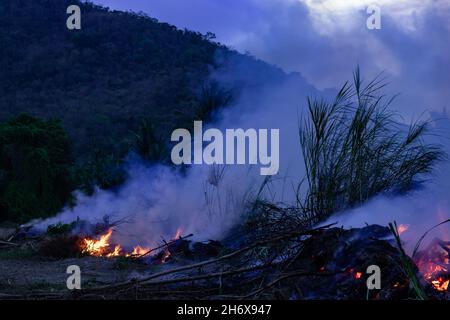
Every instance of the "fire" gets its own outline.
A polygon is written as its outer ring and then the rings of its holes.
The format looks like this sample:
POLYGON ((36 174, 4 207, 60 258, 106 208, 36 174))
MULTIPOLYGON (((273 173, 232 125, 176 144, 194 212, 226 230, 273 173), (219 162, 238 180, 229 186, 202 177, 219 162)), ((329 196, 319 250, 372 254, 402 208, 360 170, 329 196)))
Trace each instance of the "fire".
POLYGON ((431 282, 435 289, 439 291, 447 291, 449 284, 450 280, 443 281, 445 280, 441 277, 440 277, 435 280, 431 282))
POLYGON ((116 245, 114 248, 113 252, 109 253, 105 256, 110 257, 120 256, 121 254, 122 249, 120 245, 116 245))
POLYGON ((132 252, 125 255, 128 256, 141 256, 147 253, 152 249, 148 248, 144 248, 138 245, 134 247, 132 252))
MULTIPOLYGON (((164 252, 164 254, 162 258, 161 259, 161 263, 164 263, 171 257, 172 253, 170 251, 168 247, 167 247, 164 252)), ((180 228, 178 228, 176 233, 173 239, 171 240, 175 240, 180 239, 182 233, 182 229, 180 228)))
MULTIPOLYGON (((152 249, 139 246, 140 245, 135 246, 131 252, 125 252, 119 244, 114 245, 110 243, 111 238, 113 231, 111 228, 106 233, 102 235, 97 239, 89 237, 83 238, 80 245, 80 249, 83 254, 87 254, 92 256, 103 257, 108 257, 108 258, 121 256, 130 257, 136 257, 145 255, 149 253, 152 249)), ((161 260, 162 264, 163 263, 168 260, 171 254, 167 247, 161 260)), ((182 231, 182 229, 178 228, 175 236, 172 240, 180 239, 182 231)))
POLYGON ((161 263, 164 263, 170 258, 171 254, 169 250, 167 249, 166 249, 162 258, 161 259, 161 263))
POLYGON ((111 252, 110 248, 110 244, 109 242, 112 235, 112 229, 109 229, 107 233, 101 236, 98 240, 96 239, 87 238, 83 239, 81 246, 81 252, 94 256, 106 256, 110 257, 120 255, 121 250, 120 246, 116 246, 111 252))
POLYGON ((450 277, 450 267, 449 262, 450 244, 436 239, 425 251, 421 253, 416 261, 416 263, 425 280, 429 282, 437 291, 446 291, 449 289, 450 277))
POLYGON ((176 234, 174 238, 171 240, 176 240, 180 238, 182 233, 182 228, 178 228, 176 232, 176 234))
POLYGON ((361 279, 362 275, 363 275, 362 272, 358 271, 356 271, 352 268, 348 269, 345 271, 352 275, 355 279, 361 279))

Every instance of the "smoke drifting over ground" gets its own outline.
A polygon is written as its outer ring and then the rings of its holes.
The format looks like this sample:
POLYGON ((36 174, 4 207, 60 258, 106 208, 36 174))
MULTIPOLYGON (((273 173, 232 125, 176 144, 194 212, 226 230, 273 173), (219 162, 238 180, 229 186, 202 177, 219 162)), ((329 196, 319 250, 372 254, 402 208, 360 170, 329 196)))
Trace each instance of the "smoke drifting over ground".
MULTIPOLYGON (((336 222, 341 226, 348 228, 365 226, 367 224, 374 224, 387 225, 395 220, 399 224, 405 225, 408 229, 401 236, 406 243, 408 249, 412 250, 419 238, 432 227, 450 218, 450 172, 450 165, 448 157, 450 153, 450 120, 447 113, 433 113, 433 126, 426 142, 438 143, 447 154, 447 159, 439 163, 432 175, 425 177, 426 181, 420 187, 405 195, 394 196, 390 195, 381 195, 371 200, 364 206, 340 213, 331 218, 323 224, 336 222)), ((444 224, 429 233, 423 243, 425 245, 437 237, 443 240, 450 240, 450 224, 444 224)))
MULTIPOLYGON (((40 223, 38 227, 45 228, 50 224, 61 222, 67 223, 80 219, 95 223, 101 221, 105 215, 110 216, 110 221, 123 220, 127 221, 118 227, 113 237, 123 245, 137 245, 152 246, 163 237, 167 239, 173 236, 180 227, 184 234, 193 233, 197 240, 219 239, 242 218, 248 204, 256 195, 265 177, 260 175, 260 165, 233 165, 229 166, 215 165, 193 165, 182 174, 178 168, 160 165, 150 167, 130 156, 127 167, 129 177, 126 184, 117 191, 97 190, 92 197, 77 193, 77 205, 73 208, 67 208, 56 217, 40 223)), ((264 195, 274 201, 294 200, 292 185, 297 184, 303 171, 301 155, 298 140, 298 113, 308 94, 318 94, 300 75, 287 76, 280 71, 263 64, 247 65, 245 72, 237 61, 231 61, 210 78, 218 82, 224 87, 229 88, 237 84, 243 84, 234 103, 217 115, 218 122, 204 125, 204 130, 210 127, 218 128, 223 132, 228 128, 280 129, 280 167, 279 174, 274 176, 264 195), (253 86, 251 80, 262 76, 266 79, 253 86), (267 71, 261 76, 261 65, 267 71)))
MULTIPOLYGON (((421 7, 409 28, 396 17, 388 14, 383 21, 383 29, 378 33, 369 33, 365 28, 365 13, 360 10, 355 13, 362 28, 337 28, 341 33, 331 35, 325 30, 318 30, 320 12, 310 6, 311 0, 301 5, 295 1, 275 2, 243 1, 243 6, 234 2, 228 9, 241 12, 241 6, 260 9, 251 11, 255 19, 241 18, 238 31, 214 19, 218 27, 228 32, 224 37, 232 40, 239 50, 249 49, 259 57, 282 66, 287 70, 300 70, 316 87, 340 86, 343 79, 349 79, 353 68, 359 62, 367 79, 385 68, 394 81, 390 91, 401 92, 398 111, 418 117, 426 108, 441 108, 448 104, 448 73, 440 66, 448 64, 449 44, 437 36, 429 36, 430 30, 437 27, 440 35, 448 35, 449 27, 445 20, 447 10, 435 16, 431 11, 421 7), (258 21, 248 26, 248 21, 258 21)), ((219 239, 245 214, 247 202, 254 198, 264 178, 259 175, 259 167, 239 166, 222 167, 193 165, 184 174, 173 168, 162 166, 147 167, 139 161, 131 160, 128 164, 129 180, 117 192, 97 190, 91 198, 78 193, 76 207, 63 210, 57 217, 41 222, 40 228, 58 222, 70 222, 79 218, 94 222, 109 214, 112 220, 126 219, 129 223, 122 224, 113 236, 124 245, 153 245, 162 237, 170 239, 180 227, 184 234, 193 233, 198 240, 219 239)), ((331 90, 320 91, 299 74, 286 75, 282 72, 257 63, 246 64, 233 61, 210 77, 225 87, 239 86, 240 92, 233 104, 217 116, 218 122, 209 125, 218 129, 234 128, 280 128, 280 173, 274 177, 264 196, 272 201, 295 202, 294 189, 305 175, 298 137, 298 119, 306 103, 306 96, 330 96, 331 90)), ((447 159, 423 187, 403 196, 379 196, 361 207, 329 219, 347 227, 356 227, 369 223, 386 224, 394 220, 411 226, 403 237, 411 242, 417 239, 423 231, 449 217, 450 167, 447 159)), ((450 127, 446 121, 437 121, 433 133, 438 134, 438 142, 444 145, 444 150, 450 153, 450 127)), ((156 2, 156 12, 163 12, 167 2, 176 7, 180 1, 156 2)), ((208 1, 205 6, 215 5, 218 11, 223 5, 216 1, 208 1)), ((213 26, 202 20, 207 31, 215 31, 213 26)), ((182 0, 184 6, 195 7, 182 0)), ((187 16, 183 8, 181 17, 187 16)), ((208 12, 195 8, 196 12, 208 12)))
MULTIPOLYGON (((220 239, 233 226, 241 220, 249 202, 254 199, 264 179, 259 173, 259 166, 238 165, 226 166, 193 165, 184 173, 171 167, 161 165, 150 167, 135 159, 128 162, 127 170, 129 174, 128 182, 117 191, 99 190, 91 197, 78 193, 76 208, 67 208, 59 216, 42 222, 41 227, 58 222, 71 222, 78 218, 93 222, 101 221, 106 214, 113 220, 127 220, 116 231, 113 238, 125 246, 141 245, 152 246, 162 238, 171 238, 180 227, 184 234, 193 233, 197 240, 220 239)), ((274 176, 262 196, 274 202, 295 203, 295 188, 304 176, 304 168, 298 137, 298 119, 304 109, 307 95, 322 95, 329 96, 329 92, 321 92, 310 85, 298 74, 267 81, 255 87, 244 86, 236 102, 216 116, 220 121, 205 126, 219 128, 224 132, 226 128, 280 128, 280 170, 278 175, 274 176)), ((332 217, 328 222, 335 222, 346 227, 357 227, 373 223, 385 225, 393 221, 411 226, 403 236, 410 244, 414 243, 423 232, 449 216, 450 204, 448 197, 450 193, 450 183, 447 178, 450 174, 450 166, 447 161, 440 164, 435 172, 421 188, 402 196, 379 196, 361 207, 332 217)), ((231 63, 211 77, 227 88, 233 83, 247 83, 249 73, 258 74, 258 70, 242 72, 240 66, 231 63)), ((429 142, 440 143, 446 152, 450 152, 450 121, 446 115, 435 114, 435 119, 429 142)))

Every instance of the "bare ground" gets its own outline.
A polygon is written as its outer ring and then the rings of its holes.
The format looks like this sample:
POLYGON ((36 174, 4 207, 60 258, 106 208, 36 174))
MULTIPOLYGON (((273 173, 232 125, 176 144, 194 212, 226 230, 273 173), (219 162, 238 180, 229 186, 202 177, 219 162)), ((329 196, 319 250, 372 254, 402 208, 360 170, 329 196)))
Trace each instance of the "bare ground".
POLYGON ((159 266, 151 266, 135 262, 121 261, 116 259, 112 259, 93 257, 72 258, 60 260, 55 260, 37 256, 26 252, 22 249, 0 250, 0 296, 8 297, 8 295, 29 295, 53 293, 61 293, 68 290, 66 284, 67 278, 71 275, 66 273, 67 267, 71 265, 78 265, 81 270, 81 278, 82 288, 87 288, 104 284, 113 283, 143 276, 150 273, 158 271, 159 266))

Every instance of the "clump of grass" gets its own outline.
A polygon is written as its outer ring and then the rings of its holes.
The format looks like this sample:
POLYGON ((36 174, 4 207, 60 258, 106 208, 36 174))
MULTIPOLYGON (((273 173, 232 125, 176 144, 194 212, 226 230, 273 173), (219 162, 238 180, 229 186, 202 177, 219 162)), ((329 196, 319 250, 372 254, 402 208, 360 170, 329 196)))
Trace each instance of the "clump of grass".
POLYGON ((416 244, 413 251, 412 256, 413 260, 415 258, 422 243, 425 238, 430 232, 439 227, 445 224, 450 223, 450 219, 446 219, 446 220, 441 222, 427 230, 419 239, 416 244))
POLYGON ((308 189, 303 207, 318 221, 325 219, 334 212, 358 205, 376 195, 386 191, 405 192, 410 189, 421 175, 430 173, 434 164, 444 156, 439 146, 424 143, 423 138, 427 131, 428 121, 417 121, 408 126, 401 123, 398 114, 388 110, 394 99, 383 95, 382 90, 386 85, 386 81, 379 76, 365 85, 362 79, 358 68, 354 73, 353 84, 345 83, 332 103, 321 99, 307 99, 308 115, 301 119, 299 134, 306 170, 306 178, 308 189))
POLYGON ((411 286, 414 290, 418 299, 423 300, 427 300, 428 298, 417 276, 416 271, 417 269, 415 265, 405 252, 401 240, 400 235, 398 231, 397 223, 394 221, 393 223, 389 223, 389 228, 395 239, 397 247, 399 254, 401 266, 404 272, 408 278, 410 282, 411 286))

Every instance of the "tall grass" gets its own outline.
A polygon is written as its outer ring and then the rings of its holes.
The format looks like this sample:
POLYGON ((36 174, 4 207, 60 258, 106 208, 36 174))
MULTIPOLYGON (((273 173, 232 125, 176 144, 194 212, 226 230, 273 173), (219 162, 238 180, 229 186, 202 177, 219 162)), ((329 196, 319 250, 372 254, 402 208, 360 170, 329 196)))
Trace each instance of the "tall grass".
POLYGON ((389 223, 389 228, 394 237, 397 247, 399 254, 400 263, 403 270, 405 274, 408 278, 410 282, 410 285, 413 289, 416 295, 419 300, 427 300, 428 298, 426 293, 418 278, 416 273, 417 269, 413 262, 407 255, 404 250, 398 230, 397 223, 394 221, 393 223, 389 223))
POLYGON ((408 126, 400 123, 399 115, 389 110, 394 98, 385 97, 382 92, 387 83, 379 76, 366 84, 361 78, 359 69, 355 70, 352 84, 346 82, 331 103, 321 99, 307 99, 308 114, 301 119, 299 131, 300 141, 306 169, 307 194, 304 200, 304 208, 319 221, 324 219, 334 212, 360 204, 377 194, 388 191, 401 192, 409 190, 420 175, 429 173, 436 161, 444 155, 438 146, 424 143, 423 138, 427 131, 428 125, 427 121, 415 122, 408 126))

